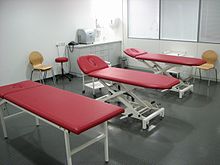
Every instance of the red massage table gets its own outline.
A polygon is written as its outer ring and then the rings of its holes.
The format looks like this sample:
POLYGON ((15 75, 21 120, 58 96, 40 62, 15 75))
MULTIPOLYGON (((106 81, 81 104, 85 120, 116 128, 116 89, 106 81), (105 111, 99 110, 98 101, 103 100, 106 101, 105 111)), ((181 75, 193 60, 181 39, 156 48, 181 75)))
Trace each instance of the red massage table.
POLYGON ((160 108, 157 104, 154 104, 148 101, 144 101, 131 91, 135 88, 131 88, 131 86, 136 86, 145 88, 160 89, 168 89, 175 85, 179 83, 179 80, 175 78, 162 75, 158 75, 150 73, 118 68, 108 66, 103 60, 98 57, 94 55, 87 55, 85 56, 80 56, 77 60, 79 66, 83 73, 95 78, 98 78, 101 83, 107 88, 110 94, 103 96, 97 99, 104 101, 109 101, 113 99, 119 100, 125 107, 125 111, 122 118, 128 117, 132 117, 138 119, 142 121, 142 128, 150 130, 156 126, 154 125, 150 125, 151 120, 158 116, 164 117, 164 108, 160 108), (130 100, 124 95, 126 94, 130 95, 134 100, 130 100), (108 86, 108 81, 114 82, 112 86, 108 86))
MULTIPOLYGON (((206 62, 203 60, 198 58, 186 57, 181 56, 177 56, 162 54, 157 54, 149 53, 139 49, 133 48, 128 48, 124 50, 124 52, 125 54, 140 61, 146 65, 150 70, 157 74, 164 74, 168 76, 171 76, 168 70, 172 68, 180 65, 191 66, 198 66, 203 64, 206 62), (164 67, 160 66, 158 62, 169 64, 164 67)), ((193 85, 188 83, 183 83, 185 82, 181 81, 180 82, 178 85, 174 86, 170 89, 172 91, 179 92, 179 98, 183 98, 182 97, 186 91, 191 90, 189 91, 193 92, 193 85)))
POLYGON ((99 101, 88 98, 83 96, 59 89, 49 86, 30 81, 25 81, 17 83, 0 87, 0 99, 1 97, 0 105, 2 106, 6 104, 9 104, 21 110, 19 113, 8 116, 3 117, 3 112, 4 108, 0 108, 0 116, 1 122, 3 129, 4 137, 8 138, 6 129, 5 120, 10 117, 20 114, 22 112, 26 112, 35 117, 36 119, 36 124, 39 125, 39 119, 59 129, 64 132, 64 136, 66 152, 67 162, 68 165, 72 165, 72 161, 71 156, 92 144, 100 140, 104 139, 105 143, 105 161, 109 161, 108 150, 108 135, 107 120, 108 120, 120 114, 124 111, 122 108, 99 101), (85 131, 102 123, 104 123, 104 132, 98 136, 84 144, 74 149, 70 148, 69 134, 72 133, 77 134, 77 135, 85 131))

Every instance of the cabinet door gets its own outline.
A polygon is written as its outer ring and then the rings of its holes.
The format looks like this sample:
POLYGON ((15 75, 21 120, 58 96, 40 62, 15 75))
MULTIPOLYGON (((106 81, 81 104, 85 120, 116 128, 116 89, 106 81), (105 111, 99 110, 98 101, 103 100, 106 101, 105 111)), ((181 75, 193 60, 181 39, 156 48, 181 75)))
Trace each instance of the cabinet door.
POLYGON ((69 58, 70 66, 70 73, 74 75, 78 74, 77 73, 78 68, 77 59, 79 57, 80 53, 80 49, 74 49, 74 51, 72 52, 70 52, 70 58, 69 56, 70 60, 69 58))
POLYGON ((109 58, 109 49, 105 49, 107 50, 101 50, 99 53, 99 57, 101 57, 104 61, 108 61, 111 62, 109 58))
POLYGON ((95 54, 101 58, 106 61, 109 61, 109 48, 108 44, 102 44, 104 45, 99 45, 95 46, 95 54))
POLYGON ((95 46, 91 46, 90 49, 90 54, 96 54, 96 51, 95 46))
POLYGON ((84 48, 80 49, 80 56, 86 55, 90 54, 91 51, 89 50, 92 48, 89 47, 84 48))
POLYGON ((121 42, 116 42, 118 43, 113 43, 109 44, 109 59, 112 65, 112 66, 120 64, 119 63, 119 58, 121 55, 121 42))
POLYGON ((81 77, 82 75, 81 69, 79 67, 77 61, 78 57, 85 55, 91 54, 90 53, 90 47, 87 47, 85 48, 76 49, 75 47, 73 54, 72 52, 70 56, 71 58, 70 57, 71 63, 71 67, 70 71, 71 69, 71 74, 81 77))

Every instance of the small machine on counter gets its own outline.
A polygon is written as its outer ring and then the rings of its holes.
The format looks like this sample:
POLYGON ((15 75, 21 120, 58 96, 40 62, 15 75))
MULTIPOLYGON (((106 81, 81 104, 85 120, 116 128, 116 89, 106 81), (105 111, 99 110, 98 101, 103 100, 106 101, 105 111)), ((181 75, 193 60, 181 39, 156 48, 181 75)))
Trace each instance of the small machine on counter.
POLYGON ((78 43, 81 44, 91 44, 95 42, 95 34, 94 29, 78 29, 77 31, 78 43))

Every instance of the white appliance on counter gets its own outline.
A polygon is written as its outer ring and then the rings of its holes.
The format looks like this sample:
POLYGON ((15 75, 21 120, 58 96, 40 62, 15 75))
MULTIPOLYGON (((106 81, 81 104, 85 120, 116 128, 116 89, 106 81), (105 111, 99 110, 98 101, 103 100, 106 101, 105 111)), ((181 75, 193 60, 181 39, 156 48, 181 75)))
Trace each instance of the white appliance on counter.
POLYGON ((93 44, 95 41, 95 33, 94 29, 78 29, 77 31, 78 43, 81 44, 93 44))

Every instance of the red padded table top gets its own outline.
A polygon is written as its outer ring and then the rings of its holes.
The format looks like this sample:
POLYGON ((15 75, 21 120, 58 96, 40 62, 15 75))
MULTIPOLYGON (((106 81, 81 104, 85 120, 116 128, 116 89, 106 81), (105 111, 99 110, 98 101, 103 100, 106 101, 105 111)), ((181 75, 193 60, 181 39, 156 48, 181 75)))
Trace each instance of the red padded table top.
POLYGON ((144 54, 136 56, 135 58, 141 60, 147 60, 161 62, 175 64, 191 66, 198 66, 203 64, 206 63, 204 60, 197 58, 188 57, 178 56, 168 55, 162 54, 158 54, 146 53, 148 54, 144 54))
POLYGON ((35 87, 43 85, 39 83, 38 83, 28 80, 26 81, 24 81, 8 85, 2 86, 0 86, 0 98, 4 98, 5 95, 15 92, 19 92, 19 91, 35 87))
POLYGON ((76 94, 49 86, 45 85, 41 85, 35 87, 10 93, 3 96, 5 99, 37 115, 70 131, 76 134, 79 134, 86 130, 104 122, 124 112, 124 110, 120 107, 92 99, 76 94))
POLYGON ((89 73, 88 75, 94 77, 98 78, 127 84, 131 85, 138 86, 146 88, 161 89, 169 89, 176 85, 180 82, 178 79, 171 77, 167 77, 169 76, 155 74, 144 72, 132 70, 117 68, 111 67, 107 67, 109 68, 106 68, 94 71, 89 73))

